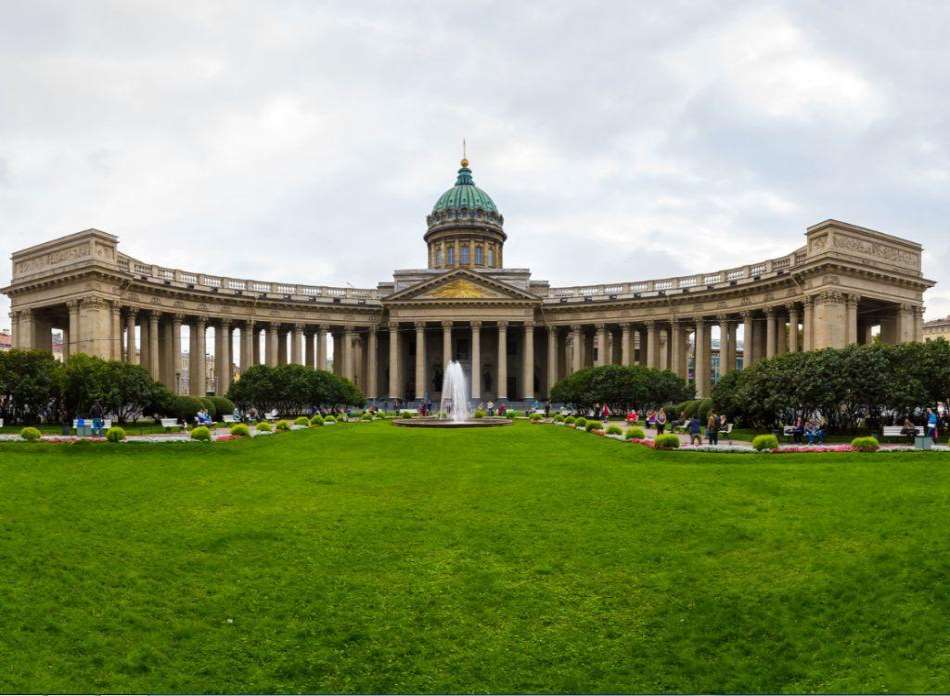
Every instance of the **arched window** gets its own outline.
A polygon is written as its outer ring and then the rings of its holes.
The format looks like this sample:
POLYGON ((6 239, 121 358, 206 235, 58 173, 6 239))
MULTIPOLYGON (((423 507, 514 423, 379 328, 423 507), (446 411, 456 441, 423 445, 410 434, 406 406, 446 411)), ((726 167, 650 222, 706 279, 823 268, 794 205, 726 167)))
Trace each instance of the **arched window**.
POLYGON ((468 265, 470 256, 470 248, 467 243, 460 247, 460 263, 463 265, 468 265))
POLYGON ((483 265, 483 249, 480 245, 475 247, 475 265, 483 265))
POLYGON ((447 250, 447 265, 454 265, 455 261, 454 256, 454 246, 450 246, 447 250))

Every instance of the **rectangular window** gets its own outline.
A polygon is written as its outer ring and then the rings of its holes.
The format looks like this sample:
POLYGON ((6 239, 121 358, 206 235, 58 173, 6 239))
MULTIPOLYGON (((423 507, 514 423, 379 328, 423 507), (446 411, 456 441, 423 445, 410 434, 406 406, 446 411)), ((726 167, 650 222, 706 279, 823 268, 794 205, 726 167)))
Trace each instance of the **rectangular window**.
POLYGON ((469 264, 470 252, 470 247, 467 245, 465 245, 460 248, 460 262, 463 266, 469 264))
POLYGON ((483 250, 481 246, 477 246, 475 249, 475 265, 483 265, 483 250))
POLYGON ((449 247, 447 250, 447 265, 454 265, 454 247, 449 247))
POLYGON ((438 266, 437 267, 442 265, 442 253, 441 249, 437 249, 435 255, 435 266, 438 266))
POLYGON ((490 267, 494 267, 495 263, 494 256, 494 250, 493 248, 489 248, 488 253, 488 264, 490 267))

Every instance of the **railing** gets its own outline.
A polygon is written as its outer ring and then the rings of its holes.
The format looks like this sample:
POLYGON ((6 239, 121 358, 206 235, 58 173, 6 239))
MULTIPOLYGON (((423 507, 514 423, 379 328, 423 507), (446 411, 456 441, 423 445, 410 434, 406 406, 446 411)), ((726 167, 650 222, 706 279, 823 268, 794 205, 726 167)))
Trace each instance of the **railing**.
POLYGON ((146 264, 123 254, 118 254, 118 264, 134 275, 195 286, 196 288, 223 289, 231 291, 262 293, 315 298, 369 300, 377 300, 379 296, 376 289, 346 288, 268 282, 215 276, 146 264))
POLYGON ((619 283, 600 285, 551 288, 549 297, 557 299, 575 297, 579 298, 604 296, 620 298, 640 294, 647 294, 711 286, 753 279, 780 271, 785 271, 805 261, 806 249, 802 248, 788 255, 758 263, 722 271, 631 283, 619 283))

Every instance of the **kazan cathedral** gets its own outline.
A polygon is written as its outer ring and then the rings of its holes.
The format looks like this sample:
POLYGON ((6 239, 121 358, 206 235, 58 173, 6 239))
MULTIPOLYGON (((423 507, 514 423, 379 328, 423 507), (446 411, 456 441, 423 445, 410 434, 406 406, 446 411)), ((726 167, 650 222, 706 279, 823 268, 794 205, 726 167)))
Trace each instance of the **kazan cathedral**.
POLYGON ((226 393, 231 382, 251 365, 296 363, 326 370, 331 339, 333 371, 353 381, 371 401, 406 403, 439 398, 444 366, 453 359, 463 363, 473 401, 543 401, 556 381, 587 366, 640 364, 670 371, 694 381, 698 397, 710 394, 714 330, 717 335, 720 368, 723 373, 782 353, 869 342, 873 336, 890 343, 922 340, 923 292, 935 283, 922 277, 920 244, 838 220, 825 220, 805 229, 803 244, 789 235, 789 253, 770 259, 751 259, 747 265, 667 278, 628 278, 595 285, 552 287, 523 267, 505 267, 505 220, 492 198, 475 184, 468 160, 463 159, 454 185, 437 199, 425 222, 426 267, 394 271, 392 279, 364 289, 298 283, 293 279, 255 279, 214 276, 197 269, 173 268, 127 255, 114 235, 92 228, 13 252, 12 282, 1 291, 10 297, 14 348, 52 350, 52 331, 62 332, 64 357, 77 352, 140 363, 173 391, 198 395, 226 393), (737 360, 738 338, 743 343, 742 360, 737 360))

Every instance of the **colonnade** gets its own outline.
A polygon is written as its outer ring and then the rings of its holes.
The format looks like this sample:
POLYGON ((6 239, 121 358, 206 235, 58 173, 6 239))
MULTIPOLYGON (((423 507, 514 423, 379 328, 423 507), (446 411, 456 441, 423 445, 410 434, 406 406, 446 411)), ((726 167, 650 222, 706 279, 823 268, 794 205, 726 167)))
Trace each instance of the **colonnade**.
POLYGON ((328 369, 328 338, 334 341, 333 371, 355 383, 367 397, 412 400, 432 398, 442 389, 437 378, 449 360, 460 359, 471 377, 470 394, 476 400, 530 400, 547 397, 552 386, 568 375, 589 366, 639 364, 672 372, 695 383, 698 397, 709 396, 712 380, 713 333, 718 330, 720 375, 737 368, 739 326, 743 344, 743 367, 786 352, 870 342, 875 331, 886 344, 922 340, 922 307, 869 300, 854 295, 828 292, 781 304, 732 313, 633 320, 575 320, 551 312, 547 321, 411 320, 356 324, 322 323, 291 323, 176 313, 125 305, 92 297, 37 309, 22 309, 12 312, 15 348, 51 349, 51 329, 62 329, 64 357, 79 351, 140 364, 171 390, 198 395, 227 392, 235 371, 254 365, 302 364, 317 369, 328 369), (183 363, 182 339, 184 326, 189 333, 188 364, 183 363), (213 363, 208 356, 207 328, 214 328, 213 363))

